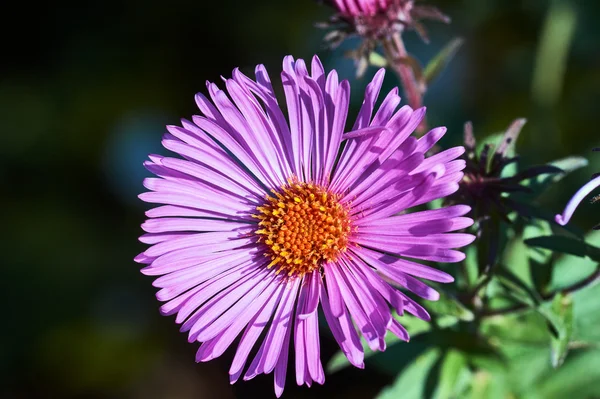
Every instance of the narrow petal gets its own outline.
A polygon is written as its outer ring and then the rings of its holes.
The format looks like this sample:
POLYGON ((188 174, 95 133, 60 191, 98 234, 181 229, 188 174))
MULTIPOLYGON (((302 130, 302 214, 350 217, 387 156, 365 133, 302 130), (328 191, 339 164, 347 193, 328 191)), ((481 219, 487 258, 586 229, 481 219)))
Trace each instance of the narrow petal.
POLYGON ((570 220, 576 209, 581 202, 595 189, 600 186, 600 176, 598 176, 579 189, 567 204, 562 214, 557 214, 555 218, 556 222, 561 225, 566 225, 570 220))

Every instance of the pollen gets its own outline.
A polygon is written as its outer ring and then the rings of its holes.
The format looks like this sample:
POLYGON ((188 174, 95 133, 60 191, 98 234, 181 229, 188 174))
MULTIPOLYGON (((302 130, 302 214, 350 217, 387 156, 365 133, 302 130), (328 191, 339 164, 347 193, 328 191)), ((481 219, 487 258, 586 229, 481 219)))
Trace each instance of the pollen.
POLYGON ((255 232, 269 249, 265 254, 270 258, 269 268, 276 268, 278 273, 284 273, 290 276, 301 276, 320 268, 323 263, 337 260, 340 254, 346 251, 352 226, 348 208, 339 202, 339 196, 328 192, 326 188, 312 183, 299 182, 295 179, 290 179, 287 184, 277 190, 272 191, 273 195, 267 195, 265 203, 257 208, 258 213, 252 216, 259 219, 258 228, 255 232))

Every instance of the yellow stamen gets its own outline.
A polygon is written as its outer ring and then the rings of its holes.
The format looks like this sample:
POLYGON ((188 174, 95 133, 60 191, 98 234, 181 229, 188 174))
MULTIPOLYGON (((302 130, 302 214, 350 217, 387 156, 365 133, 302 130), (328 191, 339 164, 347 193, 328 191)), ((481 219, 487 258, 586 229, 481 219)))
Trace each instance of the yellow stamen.
POLYGON ((338 195, 327 192, 326 188, 310 183, 299 182, 295 179, 289 179, 287 184, 277 190, 272 190, 275 197, 267 196, 265 203, 256 208, 259 214, 253 216, 260 220, 259 224, 261 228, 255 232, 267 246, 269 251, 265 254, 271 259, 269 267, 278 266, 277 272, 290 276, 300 276, 318 269, 325 262, 337 260, 339 254, 346 251, 350 234, 356 229, 351 226, 348 208, 340 203, 338 195))

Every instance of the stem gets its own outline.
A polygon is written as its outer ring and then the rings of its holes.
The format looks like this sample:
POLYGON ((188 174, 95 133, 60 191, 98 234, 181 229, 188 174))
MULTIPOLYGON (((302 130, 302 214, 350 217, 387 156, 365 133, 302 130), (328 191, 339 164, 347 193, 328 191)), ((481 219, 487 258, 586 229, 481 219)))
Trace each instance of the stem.
POLYGON ((497 260, 499 252, 500 232, 500 223, 497 217, 492 216, 490 219, 480 221, 480 233, 477 238, 479 277, 477 282, 470 292, 466 294, 463 300, 465 304, 472 303, 475 308, 483 305, 486 299, 479 296, 480 292, 490 283, 495 272, 498 262, 497 260))
MULTIPOLYGON (((542 298, 545 301, 551 300, 556 294, 560 293, 567 294, 576 292, 587 287, 592 286, 596 283, 600 282, 600 267, 594 273, 585 279, 568 287, 543 295, 542 298)), ((513 306, 501 309, 491 310, 486 311, 481 314, 481 317, 488 317, 504 315, 520 312, 529 308, 526 304, 519 304, 513 306)))
MULTIPOLYGON (((423 91, 419 83, 416 78, 412 68, 406 61, 408 54, 404 45, 400 32, 395 32, 391 37, 383 40, 384 51, 389 64, 396 73, 401 83, 407 98, 409 104, 413 109, 417 109, 423 106, 423 91)), ((422 135, 427 129, 427 123, 424 118, 416 131, 422 135)))

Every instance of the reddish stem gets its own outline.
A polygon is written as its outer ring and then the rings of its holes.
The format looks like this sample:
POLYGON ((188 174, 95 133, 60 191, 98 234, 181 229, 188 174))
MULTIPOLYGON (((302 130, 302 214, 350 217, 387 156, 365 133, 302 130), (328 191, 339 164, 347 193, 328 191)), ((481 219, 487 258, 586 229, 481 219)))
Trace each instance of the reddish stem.
MULTIPOLYGON (((423 106, 423 91, 420 84, 417 80, 411 66, 405 62, 408 55, 401 36, 401 32, 395 32, 391 38, 383 40, 383 45, 387 60, 390 65, 396 73, 401 83, 409 104, 413 109, 417 109, 423 106)), ((427 121, 424 119, 417 129, 417 133, 422 134, 427 130, 427 121)))

